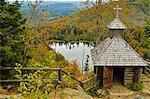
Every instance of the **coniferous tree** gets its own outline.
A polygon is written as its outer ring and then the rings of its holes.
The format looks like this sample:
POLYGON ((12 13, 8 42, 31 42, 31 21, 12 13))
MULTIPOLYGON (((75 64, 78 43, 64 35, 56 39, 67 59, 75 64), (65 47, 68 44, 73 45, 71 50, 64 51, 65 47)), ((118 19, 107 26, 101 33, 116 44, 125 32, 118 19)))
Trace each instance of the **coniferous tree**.
MULTIPOLYGON (((24 60, 24 44, 22 38, 23 35, 22 35, 25 30, 25 26, 24 25, 26 21, 26 19, 25 19, 20 11, 21 4, 16 1, 14 3, 10 3, 4 0, 1 0, 0 3, 0 36, 0 56, 1 54, 0 63, 2 68, 5 67, 14 67, 15 63, 20 63, 22 64, 24 60)), ((4 71, 2 71, 0 75, 1 80, 2 79, 7 79, 5 78, 10 77, 11 73, 4 71)))

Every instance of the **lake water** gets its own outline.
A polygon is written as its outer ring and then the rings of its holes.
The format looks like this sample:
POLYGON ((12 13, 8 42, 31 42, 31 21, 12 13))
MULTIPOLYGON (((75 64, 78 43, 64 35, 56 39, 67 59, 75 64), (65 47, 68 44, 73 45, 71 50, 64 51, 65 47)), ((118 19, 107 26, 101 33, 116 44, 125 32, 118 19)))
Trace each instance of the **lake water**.
POLYGON ((70 44, 72 43, 63 44, 65 43, 53 43, 49 45, 51 46, 50 47, 54 49, 55 49, 56 52, 62 54, 65 58, 67 60, 71 62, 75 62, 79 67, 81 71, 82 70, 82 66, 85 66, 85 62, 86 64, 87 62, 90 69, 93 69, 93 67, 91 55, 91 49, 94 47, 88 44, 80 43, 76 44, 78 43, 70 44), (88 57, 89 55, 89 59, 88 57), (87 61, 88 59, 88 62, 87 61))

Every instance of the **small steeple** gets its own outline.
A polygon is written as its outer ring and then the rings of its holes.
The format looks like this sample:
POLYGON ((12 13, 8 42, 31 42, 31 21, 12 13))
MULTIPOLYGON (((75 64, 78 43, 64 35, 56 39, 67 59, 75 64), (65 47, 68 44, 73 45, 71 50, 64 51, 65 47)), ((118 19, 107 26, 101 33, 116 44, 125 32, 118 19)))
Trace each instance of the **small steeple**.
MULTIPOLYGON (((124 32, 123 32, 126 28, 125 24, 119 19, 119 11, 123 9, 118 7, 120 6, 117 4, 116 8, 113 9, 116 10, 116 17, 108 26, 109 30, 110 30, 109 34, 110 38, 114 37, 115 35, 119 35, 123 37, 124 37, 124 32)), ((118 0, 117 1, 118 3, 118 0)))

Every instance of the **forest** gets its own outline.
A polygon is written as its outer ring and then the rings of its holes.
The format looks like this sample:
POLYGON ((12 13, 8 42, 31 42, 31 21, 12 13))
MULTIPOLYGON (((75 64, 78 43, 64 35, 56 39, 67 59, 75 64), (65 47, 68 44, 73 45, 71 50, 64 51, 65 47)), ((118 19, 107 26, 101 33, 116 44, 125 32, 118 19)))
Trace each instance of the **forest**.
MULTIPOLYGON (((101 0, 99 0, 95 3, 88 1, 82 3, 86 8, 80 8, 78 12, 77 12, 72 15, 63 16, 55 19, 49 19, 51 13, 44 10, 40 11, 36 10, 40 3, 45 2, 42 0, 28 1, 28 5, 30 9, 30 16, 26 17, 25 16, 20 8, 23 2, 15 1, 11 3, 6 0, 1 0, 0 3, 0 57, 0 81, 6 80, 5 83, 0 82, 0 99, 2 94, 10 95, 15 94, 20 94, 25 99, 36 99, 34 98, 43 99, 55 99, 59 98, 66 99, 61 90, 64 90, 65 95, 69 89, 65 90, 65 88, 80 90, 82 86, 86 94, 83 92, 80 99, 93 99, 90 97, 98 97, 96 91, 102 87, 97 85, 98 83, 94 77, 96 77, 93 71, 88 69, 88 65, 85 65, 85 74, 81 71, 76 63, 72 63, 66 60, 64 56, 57 52, 48 45, 52 42, 57 42, 70 43, 78 42, 91 43, 96 46, 109 36, 108 34, 109 32, 108 25, 114 18, 116 14, 113 8, 115 8, 118 2, 119 6, 124 9, 119 13, 119 17, 128 27, 125 31, 125 40, 141 55, 145 61, 150 62, 150 9, 150 0, 119 0, 119 2, 111 1, 107 3, 103 4, 101 0), (89 90, 90 84, 85 85, 81 85, 89 79, 87 78, 92 78, 92 85, 96 85, 96 87, 89 90), (14 79, 20 80, 21 82, 14 82, 11 85, 9 81, 14 79), (48 71, 45 69, 58 69, 58 71, 48 71), (54 81, 60 77, 61 81, 54 81), (61 75, 60 71, 65 73, 61 75), (39 19, 37 21, 37 15, 39 19)), ((106 88, 103 93, 100 97, 104 97, 109 94, 106 88)), ((75 91, 72 90, 71 89, 72 93, 81 94, 75 91)), ((76 99, 79 97, 74 97, 76 99)))

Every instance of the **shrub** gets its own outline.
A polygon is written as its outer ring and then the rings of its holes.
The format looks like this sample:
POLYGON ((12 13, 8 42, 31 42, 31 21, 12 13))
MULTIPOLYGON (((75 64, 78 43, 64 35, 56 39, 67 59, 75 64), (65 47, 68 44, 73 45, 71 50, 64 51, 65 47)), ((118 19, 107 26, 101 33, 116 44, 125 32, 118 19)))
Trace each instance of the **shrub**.
POLYGON ((68 75, 64 75, 62 78, 62 80, 61 87, 64 88, 69 88, 76 89, 79 84, 78 83, 78 82, 73 79, 68 75))
POLYGON ((142 82, 135 82, 131 84, 129 84, 128 83, 127 88, 133 91, 138 91, 142 90, 143 87, 142 82))
POLYGON ((96 84, 98 85, 93 88, 87 91, 88 94, 94 97, 97 96, 97 90, 101 88, 98 84, 96 84))
MULTIPOLYGON (((41 70, 37 70, 34 72, 32 72, 24 74, 23 71, 22 71, 18 68, 20 68, 24 67, 20 64, 16 64, 17 67, 15 68, 17 72, 17 74, 15 75, 17 79, 21 80, 26 79, 30 81, 28 82, 20 82, 20 86, 18 87, 18 91, 20 91, 21 92, 23 96, 27 96, 30 95, 34 97, 35 97, 45 94, 49 94, 53 91, 56 90, 56 89, 58 85, 55 81, 54 83, 52 79, 56 78, 57 74, 56 72, 46 72, 41 70), (41 79, 45 79, 45 74, 46 75, 50 75, 51 76, 46 78, 47 80, 43 80, 41 79)), ((40 67, 42 65, 38 63, 32 65, 36 65, 36 67, 40 67)))
POLYGON ((96 75, 94 73, 93 71, 89 71, 87 72, 80 77, 78 77, 78 79, 83 81, 88 79, 96 75))

